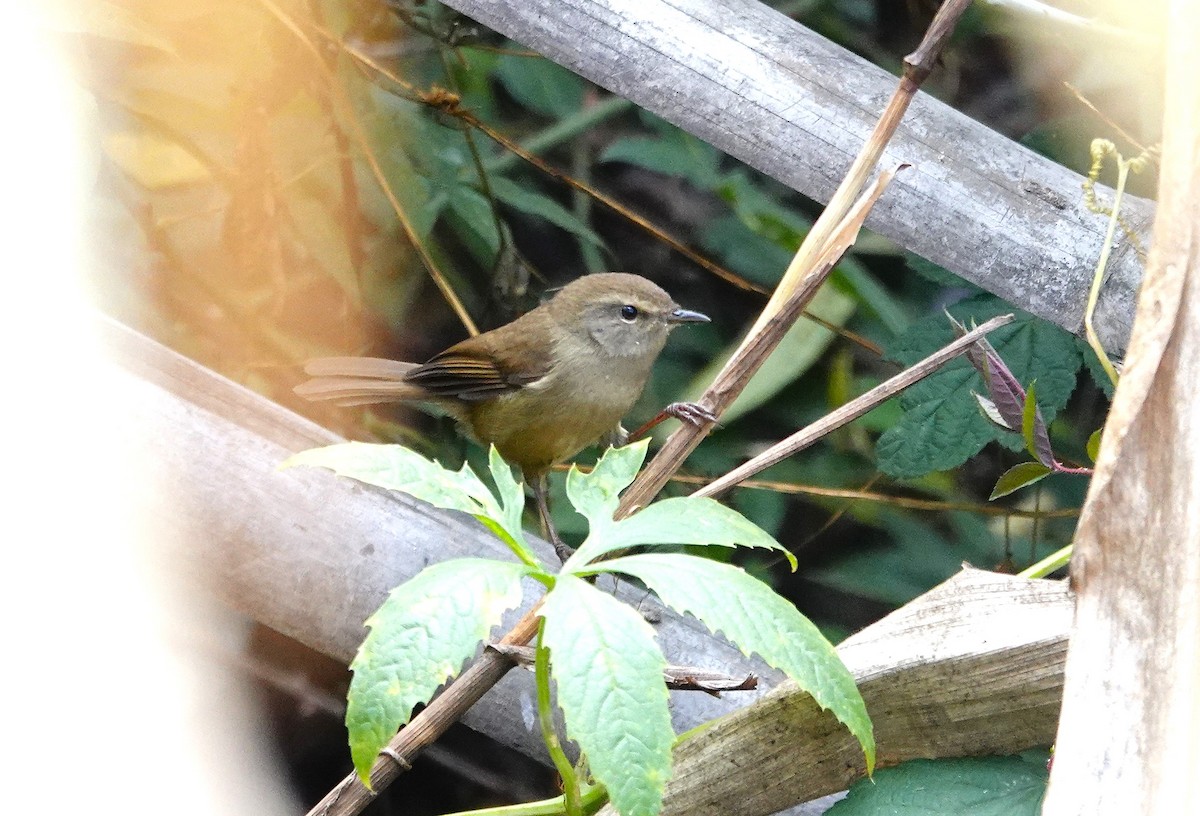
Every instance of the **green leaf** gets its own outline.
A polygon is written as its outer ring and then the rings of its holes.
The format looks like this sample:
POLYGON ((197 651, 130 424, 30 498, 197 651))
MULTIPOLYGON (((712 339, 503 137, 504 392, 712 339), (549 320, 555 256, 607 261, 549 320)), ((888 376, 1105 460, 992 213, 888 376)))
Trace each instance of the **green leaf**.
POLYGON ((701 246, 732 270, 758 284, 773 287, 779 280, 794 252, 775 244, 752 230, 734 214, 710 220, 699 239, 701 246))
POLYGON ((844 257, 832 275, 832 279, 839 287, 851 293, 864 305, 877 316, 892 335, 898 335, 908 328, 912 320, 895 294, 882 285, 868 269, 852 257, 844 257))
POLYGON ((899 478, 911 478, 935 471, 952 469, 982 449, 995 435, 988 426, 976 420, 976 416, 962 411, 953 396, 967 378, 942 380, 938 385, 945 390, 940 397, 931 394, 920 404, 908 409, 897 424, 882 434, 876 444, 880 469, 886 474, 899 478))
POLYGON ((730 547, 756 547, 774 550, 785 554, 794 571, 796 567, 795 557, 765 532, 739 513, 710 498, 694 497, 677 497, 658 501, 627 518, 604 527, 593 527, 585 541, 564 567, 564 571, 584 570, 584 565, 607 553, 640 545, 712 545, 730 547))
POLYGON ((385 602, 365 623, 371 629, 351 665, 353 676, 348 697, 346 721, 354 766, 365 783, 377 754, 410 717, 414 705, 428 701, 439 686, 458 672, 505 612, 521 602, 521 578, 532 570, 524 564, 478 559, 457 559, 433 565, 393 590, 385 602))
MULTIPOLYGON (((782 203, 778 193, 773 194, 767 191, 758 176, 743 169, 737 169, 724 174, 716 191, 733 209, 738 219, 752 232, 787 253, 789 257, 796 251, 811 227, 812 221, 807 215, 782 203)), ((780 266, 774 271, 776 280, 782 275, 784 266, 780 266)))
POLYGON ((586 757, 591 773, 607 790, 613 805, 623 816, 655 816, 661 809, 663 792, 671 771, 671 750, 675 736, 671 725, 663 676, 666 663, 654 640, 654 629, 632 608, 574 576, 560 575, 541 606, 544 623, 543 643, 551 650, 551 674, 557 685, 557 701, 563 712, 568 737, 577 742, 586 757))
MULTIPOLYGON (((881 436, 876 447, 880 469, 892 477, 909 478, 956 467, 992 440, 1021 442, 1017 435, 1007 433, 982 417, 974 393, 985 393, 983 381, 969 364, 961 360, 950 363, 898 397, 905 414, 899 423, 881 436)), ((1020 383, 1037 379, 1039 407, 1044 421, 1048 425, 1070 397, 1081 360, 1073 337, 1050 323, 1020 312, 1015 322, 992 333, 988 339, 1020 383)), ((890 345, 887 356, 909 366, 954 339, 954 331, 944 316, 934 316, 916 324, 890 345)), ((954 305, 948 311, 963 324, 980 323, 1013 309, 994 296, 978 296, 954 305)))
POLYGON ((489 465, 500 496, 500 502, 466 463, 455 473, 403 446, 350 442, 300 452, 283 463, 281 468, 304 465, 329 468, 339 475, 409 495, 440 508, 469 513, 494 533, 527 565, 539 563, 524 536, 522 525, 524 494, 520 484, 513 479, 510 468, 493 448, 489 451, 489 465))
POLYGON ((498 58, 495 74, 509 94, 522 105, 546 117, 557 118, 573 113, 582 106, 584 82, 579 76, 547 59, 525 57, 506 54, 498 58))
POLYGON ((1051 467, 1054 462, 1051 445, 1045 425, 1041 418, 1036 399, 1036 381, 1029 383, 1022 412, 1022 435, 1025 442, 1027 452, 1036 460, 1047 467, 1051 467))
POLYGON ((874 768, 875 746, 871 722, 854 680, 831 645, 812 622, 766 584, 746 574, 741 568, 698 557, 678 554, 641 554, 604 561, 603 569, 628 574, 644 582, 672 609, 695 616, 712 631, 722 633, 746 655, 757 654, 770 665, 783 671, 823 707, 833 713, 861 743, 869 772, 874 768))
POLYGON ((665 175, 681 177, 700 189, 708 189, 716 183, 720 154, 715 148, 676 127, 656 136, 623 137, 613 142, 601 155, 600 162, 623 162, 665 175))
POLYGON ((577 511, 587 518, 592 534, 613 525, 613 515, 619 503, 619 494, 632 483, 645 458, 650 440, 646 439, 620 448, 608 448, 590 472, 586 473, 572 465, 567 477, 566 486, 568 498, 577 511))
POLYGON ((1022 412, 1022 436, 1025 443, 1027 452, 1036 459, 1040 459, 1034 438, 1037 413, 1036 394, 1036 382, 1031 382, 1027 390, 1022 412))
POLYGON ((870 780, 862 780, 851 787, 848 796, 834 805, 828 812, 829 816, 932 816, 936 814, 952 814, 956 816, 1039 816, 1048 776, 1044 752, 1036 762, 1013 756, 909 761, 894 767, 882 769, 870 780))
POLYGON ((1044 478, 1053 471, 1047 466, 1035 461, 1018 464, 1007 471, 998 479, 988 500, 993 500, 1011 494, 1017 490, 1035 483, 1044 478))
POLYGON ((1102 439, 1103 426, 1092 433, 1089 437, 1086 447, 1087 454, 1091 462, 1095 463, 1098 456, 1102 439))
POLYGON ((1000 427, 1006 430, 1015 430, 1008 426, 1007 422, 992 400, 977 393, 973 392, 982 413, 987 420, 1000 427))
POLYGON ((538 563, 537 558, 525 540, 523 526, 523 516, 525 504, 525 496, 522 484, 512 477, 512 468, 501 456, 495 446, 491 445, 489 449, 489 469, 497 488, 500 500, 501 514, 495 520, 500 529, 496 530, 487 518, 477 517, 496 532, 499 537, 507 543, 522 560, 531 565, 538 563))
POLYGON ((498 200, 522 212, 539 217, 596 247, 604 248, 603 240, 585 223, 553 199, 541 193, 525 187, 502 176, 496 176, 489 180, 491 190, 498 200))
POLYGON ((498 504, 487 487, 466 464, 457 473, 402 446, 350 442, 302 451, 286 460, 280 467, 307 466, 325 467, 342 476, 346 476, 365 483, 404 493, 440 508, 461 511, 476 516, 487 515, 497 519, 502 515, 498 504))
POLYGON ((491 202, 478 191, 465 185, 458 185, 450 192, 447 207, 443 215, 477 263, 489 268, 494 262, 501 248, 501 236, 491 202))

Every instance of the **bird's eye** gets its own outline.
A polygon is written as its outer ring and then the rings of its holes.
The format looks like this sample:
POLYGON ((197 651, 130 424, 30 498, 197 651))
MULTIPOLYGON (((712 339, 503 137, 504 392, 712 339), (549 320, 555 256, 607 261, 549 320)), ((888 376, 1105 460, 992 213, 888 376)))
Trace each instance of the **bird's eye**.
POLYGON ((633 322, 639 316, 639 311, 635 306, 627 304, 621 307, 620 312, 620 317, 627 322, 633 322))

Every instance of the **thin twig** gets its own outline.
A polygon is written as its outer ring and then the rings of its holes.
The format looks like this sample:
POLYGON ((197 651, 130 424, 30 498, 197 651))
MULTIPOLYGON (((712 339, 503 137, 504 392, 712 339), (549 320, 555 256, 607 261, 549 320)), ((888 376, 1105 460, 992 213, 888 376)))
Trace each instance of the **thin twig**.
POLYGON ((694 496, 714 496, 719 495, 747 478, 777 463, 812 444, 829 433, 840 428, 871 410, 932 373, 947 362, 963 354, 980 338, 995 329, 1012 322, 1014 316, 1009 314, 995 317, 862 395, 819 419, 711 483, 695 492, 694 496))
POLYGON ((1112 129, 1139 151, 1150 156, 1157 164, 1157 155, 1123 128, 1114 120, 1102 111, 1084 95, 1081 90, 1069 82, 1064 81, 1063 85, 1075 96, 1078 101, 1090 110, 1108 127, 1112 129))
MULTIPOLYGON (((1024 518, 1070 518, 1079 516, 1080 508, 1067 508, 1039 511, 989 504, 947 501, 876 493, 863 489, 833 488, 779 481, 747 479, 735 486, 739 489, 757 489, 792 495, 802 495, 823 498, 847 500, 854 502, 863 501, 914 510, 938 512, 966 512, 990 516, 1024 518)), ((702 487, 712 483, 714 479, 707 477, 675 473, 670 481, 702 487)))

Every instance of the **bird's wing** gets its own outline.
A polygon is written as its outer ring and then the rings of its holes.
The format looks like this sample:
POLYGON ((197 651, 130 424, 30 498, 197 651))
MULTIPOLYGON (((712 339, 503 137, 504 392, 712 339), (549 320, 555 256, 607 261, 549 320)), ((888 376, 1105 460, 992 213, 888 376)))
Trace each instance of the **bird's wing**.
POLYGON ((546 376, 552 367, 549 349, 531 342, 526 332, 488 332, 458 343, 407 374, 406 381, 419 385, 432 394, 455 397, 467 401, 480 401, 495 398, 517 390, 546 376))

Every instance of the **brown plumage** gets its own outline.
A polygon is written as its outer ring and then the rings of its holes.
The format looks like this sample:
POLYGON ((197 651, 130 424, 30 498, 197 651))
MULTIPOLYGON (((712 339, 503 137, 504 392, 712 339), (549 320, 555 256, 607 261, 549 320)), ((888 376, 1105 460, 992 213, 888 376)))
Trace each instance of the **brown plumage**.
MULTIPOLYGON (((346 406, 411 400, 436 404, 458 419, 481 442, 494 444, 505 460, 518 465, 533 487, 539 513, 561 559, 569 553, 554 530, 547 507, 545 475, 551 466, 570 458, 607 435, 619 436, 621 419, 639 397, 672 328, 680 323, 709 321, 706 316, 680 308, 664 290, 648 280, 631 274, 609 273, 584 276, 567 285, 550 300, 508 324, 456 344, 421 365, 374 358, 327 358, 311 361, 304 368, 313 378, 294 390, 310 400, 333 400, 346 406)), ((715 418, 699 406, 673 405, 664 412, 693 422, 715 418)))
POLYGON ((348 405, 403 401, 421 401, 436 404, 461 421, 480 442, 494 444, 507 460, 520 466, 530 481, 614 431, 640 394, 671 329, 682 322, 707 322, 707 317, 680 308, 665 291, 647 279, 628 274, 608 273, 584 276, 566 286, 550 300, 507 325, 460 342, 420 365, 373 358, 325 358, 309 362, 304 369, 314 378, 296 388, 297 393, 311 400, 332 400, 348 405))

